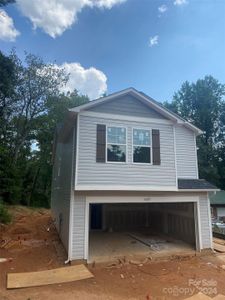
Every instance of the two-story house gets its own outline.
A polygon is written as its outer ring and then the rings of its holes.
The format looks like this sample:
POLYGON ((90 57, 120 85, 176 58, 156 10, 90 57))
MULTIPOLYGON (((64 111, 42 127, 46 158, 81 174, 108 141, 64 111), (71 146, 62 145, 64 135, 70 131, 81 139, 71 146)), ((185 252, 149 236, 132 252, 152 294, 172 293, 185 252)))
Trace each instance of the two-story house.
POLYGON ((74 108, 69 110, 67 117, 62 127, 58 132, 55 141, 52 193, 52 210, 61 239, 68 252, 68 260, 89 259, 90 239, 91 230, 97 230, 106 232, 131 230, 136 231, 150 228, 169 236, 173 236, 178 239, 190 244, 198 251, 212 247, 212 237, 210 211, 208 192, 216 190, 215 186, 198 177, 198 168, 196 138, 202 131, 167 109, 157 102, 146 95, 132 88, 127 89, 74 108))

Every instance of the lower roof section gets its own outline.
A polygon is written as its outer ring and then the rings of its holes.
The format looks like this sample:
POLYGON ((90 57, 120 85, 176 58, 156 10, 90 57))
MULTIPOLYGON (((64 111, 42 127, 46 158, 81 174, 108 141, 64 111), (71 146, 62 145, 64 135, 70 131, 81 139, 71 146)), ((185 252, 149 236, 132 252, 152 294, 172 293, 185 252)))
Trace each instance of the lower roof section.
POLYGON ((212 190, 218 191, 219 189, 214 185, 210 183, 204 179, 178 179, 178 189, 181 190, 193 190, 197 191, 197 190, 214 191, 212 190))

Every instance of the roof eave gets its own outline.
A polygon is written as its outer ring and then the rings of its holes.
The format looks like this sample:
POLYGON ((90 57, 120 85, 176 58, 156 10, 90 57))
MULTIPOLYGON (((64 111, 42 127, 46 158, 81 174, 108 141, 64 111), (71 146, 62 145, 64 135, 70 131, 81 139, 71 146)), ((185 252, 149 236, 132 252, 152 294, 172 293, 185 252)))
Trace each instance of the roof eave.
POLYGON ((130 93, 137 97, 151 107, 152 107, 157 111, 169 119, 178 124, 186 127, 195 132, 196 135, 200 135, 204 132, 198 128, 190 123, 182 119, 182 118, 171 113, 166 109, 157 104, 154 100, 149 97, 149 98, 136 90, 136 89, 132 88, 128 88, 123 90, 119 92, 114 93, 108 96, 97 99, 85 104, 73 108, 68 110, 72 113, 78 113, 88 108, 90 108, 98 105, 104 102, 109 101, 114 98, 122 96, 128 93, 130 93))
POLYGON ((211 192, 220 191, 220 189, 216 188, 215 189, 211 188, 209 189, 178 189, 179 191, 190 192, 211 192))
POLYGON ((195 132, 197 136, 203 134, 203 131, 197 127, 186 121, 184 122, 185 126, 189 128, 195 132))

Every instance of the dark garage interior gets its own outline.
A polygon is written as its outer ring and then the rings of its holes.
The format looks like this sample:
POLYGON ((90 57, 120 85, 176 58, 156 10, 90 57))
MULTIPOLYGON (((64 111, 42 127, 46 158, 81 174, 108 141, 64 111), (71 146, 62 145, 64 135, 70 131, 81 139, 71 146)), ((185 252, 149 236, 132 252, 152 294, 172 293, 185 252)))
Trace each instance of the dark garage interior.
POLYGON ((132 256, 164 255, 171 255, 179 251, 194 251, 196 248, 196 239, 195 210, 194 203, 188 202, 183 203, 112 203, 90 204, 89 241, 89 260, 111 260, 120 256, 132 256))

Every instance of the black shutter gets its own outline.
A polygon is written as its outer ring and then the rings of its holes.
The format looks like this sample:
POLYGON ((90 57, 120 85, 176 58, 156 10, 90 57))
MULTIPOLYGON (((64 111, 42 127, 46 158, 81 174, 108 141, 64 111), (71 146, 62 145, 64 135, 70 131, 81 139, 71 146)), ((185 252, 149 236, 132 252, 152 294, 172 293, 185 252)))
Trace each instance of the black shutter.
POLYGON ((96 141, 96 162, 104 163, 106 160, 105 154, 106 148, 106 125, 98 124, 97 123, 96 141))
POLYGON ((152 145, 153 161, 153 165, 160 165, 161 161, 160 156, 160 134, 159 130, 155 129, 152 129, 152 145))

